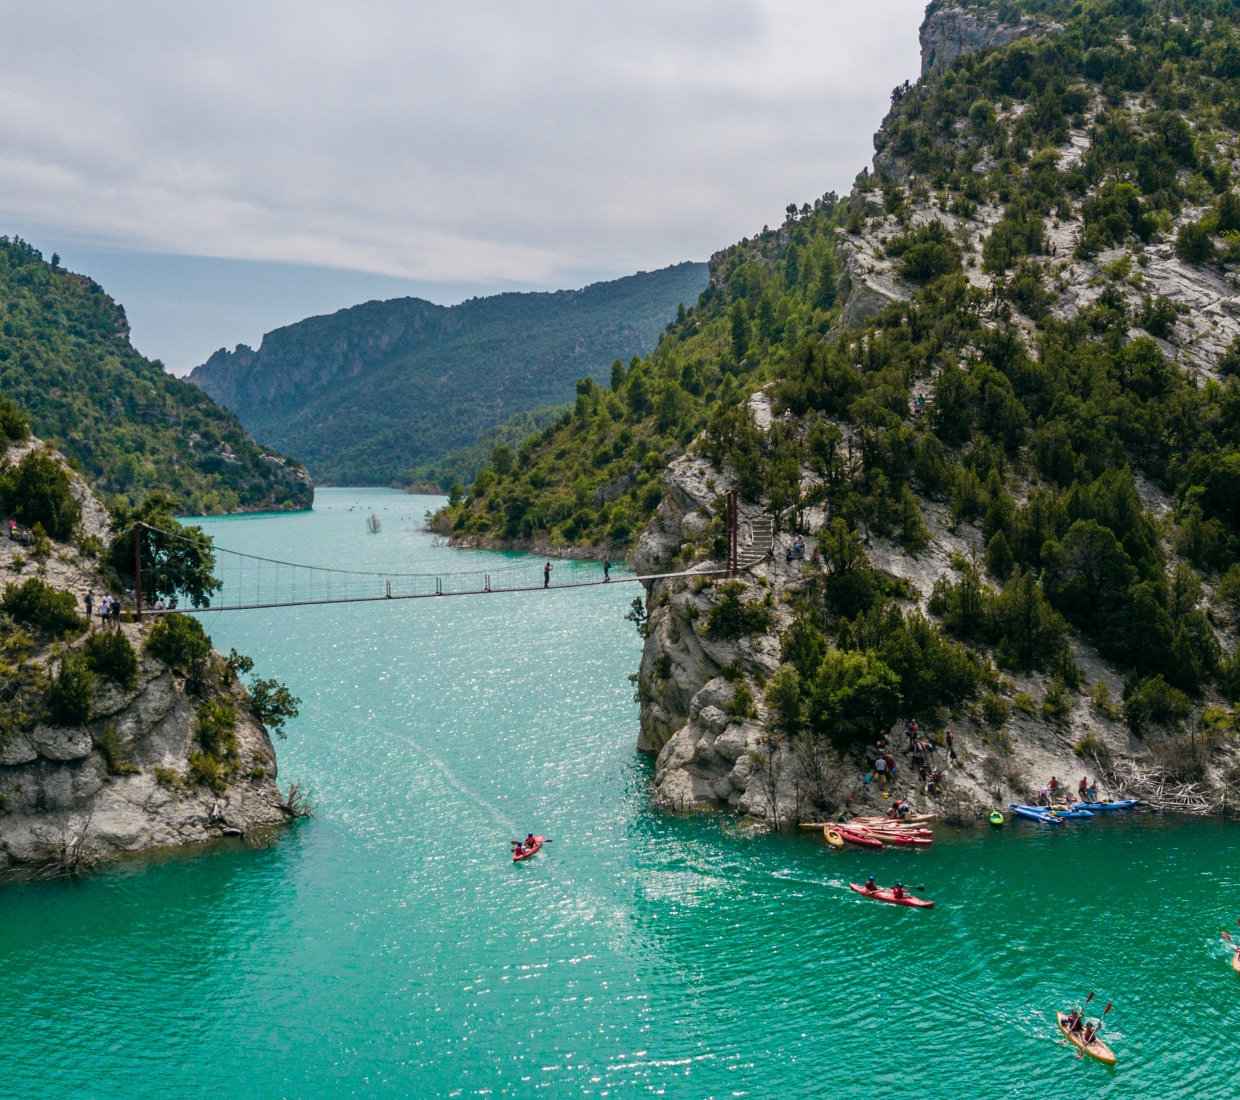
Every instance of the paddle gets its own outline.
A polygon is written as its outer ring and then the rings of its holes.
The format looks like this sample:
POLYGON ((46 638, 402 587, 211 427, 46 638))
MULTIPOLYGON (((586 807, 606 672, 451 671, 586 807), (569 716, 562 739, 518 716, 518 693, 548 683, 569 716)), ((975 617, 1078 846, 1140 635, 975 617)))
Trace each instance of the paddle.
POLYGON ((1226 930, 1221 930, 1221 933, 1224 939, 1229 943, 1235 945, 1235 942, 1226 930))
MULTIPOLYGON (((1098 1034, 1102 1028, 1103 1024, 1103 1018, 1113 1009, 1113 1004, 1108 1002, 1097 1025, 1090 1036, 1088 1041, 1085 1046, 1092 1045, 1097 1039, 1098 1034)), ((1078 1061, 1084 1056, 1085 1050, 1084 1045, 1076 1057, 1078 1061)), ((1083 1036, 1081 1041, 1085 1042, 1083 1036)), ((1089 995, 1092 999, 1093 994, 1089 995)))

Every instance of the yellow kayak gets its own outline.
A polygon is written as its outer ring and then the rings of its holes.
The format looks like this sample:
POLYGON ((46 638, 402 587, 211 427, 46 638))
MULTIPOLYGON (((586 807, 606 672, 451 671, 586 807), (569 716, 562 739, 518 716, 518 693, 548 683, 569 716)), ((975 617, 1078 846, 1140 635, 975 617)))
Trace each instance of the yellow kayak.
POLYGON ((1069 1030, 1065 1024, 1069 1018, 1068 1014, 1056 1011, 1056 1017, 1060 1030, 1075 1047, 1091 1057, 1107 1065, 1114 1066, 1116 1062, 1116 1056, 1108 1046, 1096 1037, 1086 1046, 1081 1036, 1069 1030))
POLYGON ((1234 970, 1240 973, 1240 947, 1233 954, 1231 962, 1234 970))
POLYGON ((844 844, 843 836, 835 829, 828 825, 824 825, 823 830, 825 839, 830 846, 834 848, 842 848, 844 844))

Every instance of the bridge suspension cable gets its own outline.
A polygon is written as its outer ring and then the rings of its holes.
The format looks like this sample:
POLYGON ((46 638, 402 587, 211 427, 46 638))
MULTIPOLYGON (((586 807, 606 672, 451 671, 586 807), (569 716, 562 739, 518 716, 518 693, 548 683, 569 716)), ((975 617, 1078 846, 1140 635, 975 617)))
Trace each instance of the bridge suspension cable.
POLYGON ((371 602, 566 589, 671 578, 722 575, 730 570, 691 570, 642 576, 613 570, 606 576, 601 562, 558 558, 547 575, 544 560, 525 556, 509 565, 495 565, 480 569, 434 572, 343 568, 299 563, 233 550, 138 522, 135 526, 136 613, 160 615, 173 610, 192 613, 371 602), (178 580, 181 569, 175 558, 148 543, 143 551, 143 534, 176 541, 212 557, 215 577, 222 583, 216 591, 203 594, 199 607, 178 580), (178 593, 176 606, 160 606, 156 594, 178 593))

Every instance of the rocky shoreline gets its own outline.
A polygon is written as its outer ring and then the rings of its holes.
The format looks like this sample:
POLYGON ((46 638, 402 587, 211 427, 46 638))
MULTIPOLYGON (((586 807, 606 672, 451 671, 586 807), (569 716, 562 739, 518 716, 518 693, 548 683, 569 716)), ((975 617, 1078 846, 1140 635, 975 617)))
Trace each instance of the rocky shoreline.
MULTIPOLYGON (((97 617, 84 634, 72 632, 62 640, 6 618, 0 644, 7 714, 0 735, 0 876, 16 878, 76 872, 124 854, 188 846, 227 836, 245 836, 286 823, 291 810, 276 785, 278 766, 271 738, 252 712, 246 691, 220 654, 210 653, 201 682, 190 685, 184 672, 145 652, 151 623, 120 622, 106 630, 119 632, 137 656, 136 676, 128 685, 95 676, 87 718, 78 725, 56 725, 44 700, 62 665, 100 629, 97 617), (206 750, 198 732, 200 712, 210 704, 231 719, 227 776, 212 787, 198 780, 192 762, 206 750)), ((71 593, 82 616, 88 592, 98 601, 107 589, 96 558, 69 543, 53 542, 42 561, 14 540, 0 539, 0 574, 11 589, 35 578, 54 591, 71 593)), ((106 550, 109 538, 107 513, 85 484, 57 454, 56 459, 70 475, 72 493, 83 509, 77 543, 90 545, 92 554, 106 550)), ((8 451, 10 462, 43 445, 37 439, 8 451)))

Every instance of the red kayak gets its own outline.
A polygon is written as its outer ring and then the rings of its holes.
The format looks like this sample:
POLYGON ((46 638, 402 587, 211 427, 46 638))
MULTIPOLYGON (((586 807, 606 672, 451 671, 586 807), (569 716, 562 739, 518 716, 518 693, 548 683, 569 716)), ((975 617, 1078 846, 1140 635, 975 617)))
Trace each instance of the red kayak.
POLYGON ((519 862, 532 856, 539 851, 544 841, 544 835, 539 835, 534 837, 534 841, 532 847, 526 848, 519 846, 514 846, 512 858, 513 862, 519 862))
POLYGON ((882 841, 874 837, 859 831, 853 830, 841 825, 836 828, 845 841, 856 845, 874 848, 882 848, 882 841))
POLYGON ((891 889, 881 889, 873 891, 867 890, 862 886, 857 884, 850 884, 851 889, 865 897, 890 903, 909 907, 930 909, 934 907, 934 902, 911 896, 896 897, 891 889))

